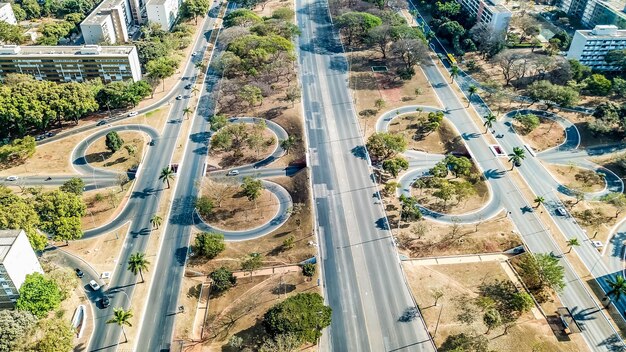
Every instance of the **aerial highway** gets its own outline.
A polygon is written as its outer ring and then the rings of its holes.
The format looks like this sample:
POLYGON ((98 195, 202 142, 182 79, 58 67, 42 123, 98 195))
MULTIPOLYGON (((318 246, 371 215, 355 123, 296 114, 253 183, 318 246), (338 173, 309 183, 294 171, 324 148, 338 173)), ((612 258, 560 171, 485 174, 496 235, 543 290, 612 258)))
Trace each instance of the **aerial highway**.
POLYGON ((320 260, 323 270, 323 282, 326 299, 333 310, 332 322, 320 345, 320 351, 435 351, 421 316, 402 323, 401 318, 405 313, 416 309, 402 272, 385 213, 379 199, 368 157, 354 152, 363 148, 364 142, 355 114, 348 88, 348 65, 338 38, 332 27, 326 0, 296 0, 297 21, 302 33, 299 39, 299 58, 308 149, 308 164, 311 170, 315 209, 317 220, 316 230, 320 240, 320 260))

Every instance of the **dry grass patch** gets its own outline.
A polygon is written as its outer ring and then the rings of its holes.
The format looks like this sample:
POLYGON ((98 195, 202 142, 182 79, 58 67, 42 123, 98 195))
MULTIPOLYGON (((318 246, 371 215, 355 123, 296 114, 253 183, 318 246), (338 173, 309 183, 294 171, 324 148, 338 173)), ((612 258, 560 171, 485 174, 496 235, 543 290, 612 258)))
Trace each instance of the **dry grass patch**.
POLYGON ((403 115, 394 119, 389 126, 389 132, 403 134, 407 142, 407 149, 411 149, 430 153, 445 154, 456 152, 464 153, 466 150, 461 138, 449 121, 443 119, 438 129, 432 132, 424 132, 423 130, 427 113, 421 112, 417 112, 413 114, 403 115))
POLYGON ((544 162, 543 165, 559 183, 568 187, 568 188, 584 192, 593 192, 602 191, 606 186, 606 184, 603 177, 591 170, 577 167, 573 164, 568 166, 552 164, 544 162))
MULTIPOLYGON (((207 161, 209 168, 230 168, 255 163, 266 158, 273 152, 277 145, 276 136, 267 128, 262 130, 259 136, 262 140, 262 144, 258 149, 254 149, 244 141, 241 145, 241 148, 232 148, 233 150, 224 151, 218 150, 215 148, 210 148, 210 152, 207 161)), ((245 133, 249 134, 253 134, 256 126, 251 124, 242 124, 245 128, 245 133)))
MULTIPOLYGON (((565 141, 565 131, 561 125, 559 125, 556 121, 539 117, 540 125, 528 133, 524 134, 520 134, 523 141, 532 147, 537 152, 545 150, 559 145, 565 141)), ((513 122, 518 131, 522 130, 519 122, 515 121, 513 122)))
POLYGON ((117 259, 122 246, 125 241, 127 233, 129 229, 129 223, 127 223, 116 230, 93 238, 71 242, 69 246, 63 247, 64 250, 88 262, 99 273, 107 271, 113 273, 117 264, 117 259))
POLYGON ((122 188, 118 186, 88 191, 83 194, 82 198, 86 205, 86 215, 81 219, 82 229, 89 229, 98 227, 106 223, 113 218, 118 212, 122 210, 128 199, 132 183, 127 181, 122 188))
POLYGON ((434 221, 426 220, 401 225, 398 238, 400 252, 409 257, 451 256, 456 255, 502 252, 522 244, 509 219, 504 217, 504 212, 502 215, 487 221, 470 225, 456 224, 446 224, 434 221))
POLYGON ((496 280, 509 280, 507 276, 499 263, 467 263, 456 265, 420 266, 407 262, 403 262, 403 267, 406 273, 414 296, 422 310, 423 317, 431 334, 437 331, 434 337, 436 346, 440 347, 448 336, 464 333, 473 333, 481 336, 485 336, 490 350, 508 351, 514 346, 515 351, 586 351, 580 347, 586 345, 577 337, 572 341, 559 343, 552 332, 546 320, 536 318, 530 313, 524 313, 505 335, 502 327, 493 329, 488 335, 483 335, 487 329, 482 318, 484 313, 473 303, 479 295, 479 286, 484 283, 490 283, 496 280), (435 307, 432 292, 438 290, 444 293, 435 307), (462 315, 473 317, 473 321, 469 325, 462 315))
POLYGON ((606 244, 609 239, 611 228, 624 218, 624 214, 620 212, 616 218, 617 209, 612 205, 599 201, 577 201, 560 193, 559 196, 570 214, 576 219, 577 223, 586 233, 588 238, 600 241, 606 244))
POLYGON ((104 136, 98 139, 87 148, 85 158, 92 167, 108 169, 120 172, 125 172, 134 167, 138 166, 141 160, 145 146, 148 142, 148 138, 141 132, 130 132, 122 131, 118 133, 124 142, 124 146, 115 152, 111 152, 105 145, 106 137, 104 136))

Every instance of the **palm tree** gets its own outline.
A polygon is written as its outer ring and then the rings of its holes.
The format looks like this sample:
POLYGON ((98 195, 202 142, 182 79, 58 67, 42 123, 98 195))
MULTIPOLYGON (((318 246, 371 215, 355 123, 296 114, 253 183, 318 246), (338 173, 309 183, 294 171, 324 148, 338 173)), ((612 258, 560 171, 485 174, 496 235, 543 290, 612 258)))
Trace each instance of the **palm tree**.
POLYGON ((131 271, 136 276, 139 272, 142 282, 143 284, 144 280, 143 275, 143 271, 148 271, 148 266, 150 263, 145 257, 145 253, 137 252, 131 254, 128 261, 128 266, 127 270, 131 271))
POLYGON ((512 163, 512 167, 511 169, 512 171, 515 166, 517 166, 521 165, 521 160, 525 159, 525 152, 523 148, 519 147, 515 147, 513 148, 513 152, 508 155, 510 157, 508 161, 512 163))
POLYGON ((189 107, 185 107, 187 108, 184 108, 182 112, 186 119, 188 119, 188 116, 194 111, 189 107))
POLYGON ((162 223, 162 219, 159 215, 155 214, 154 214, 150 220, 151 225, 157 229, 159 228, 162 223))
POLYGON ((536 202, 537 204, 535 208, 537 208, 542 204, 545 202, 545 198, 541 196, 537 196, 534 200, 535 204, 536 202))
POLYGON ((198 88, 194 85, 191 90, 191 91, 194 97, 199 91, 199 88, 198 88))
POLYGON ((468 88, 469 96, 468 103, 468 107, 470 106, 471 102, 471 100, 472 96, 476 94, 478 90, 478 87, 474 85, 470 85, 468 88))
POLYGON ((606 284, 610 287, 610 289, 603 300, 609 299, 606 306, 607 308, 611 301, 611 296, 613 296, 615 302, 620 298, 622 294, 626 293, 626 281, 622 275, 616 275, 615 279, 609 278, 605 280, 606 284))
POLYGON ((125 338, 125 343, 128 342, 127 336, 126 336, 124 328, 125 325, 131 327, 133 327, 129 320, 134 316, 130 310, 126 311, 121 307, 117 308, 114 308, 114 317, 105 322, 108 324, 116 324, 121 327, 125 338))
POLYGON ((459 66, 453 65, 450 69, 451 84, 453 81, 454 83, 455 78, 459 76, 460 71, 458 67, 459 66))
POLYGON ((166 167, 162 169, 159 178, 162 182, 167 183, 167 187, 169 190, 170 186, 170 180, 173 180, 174 178, 174 174, 173 170, 169 167, 166 167))
POLYGON ((496 116, 491 113, 488 113, 484 118, 485 120, 484 125, 486 128, 485 134, 488 130, 493 127, 493 123, 497 120, 496 116))
POLYGON ((570 253, 573 247, 576 246, 580 246, 579 240, 576 238, 572 238, 567 241, 567 245, 569 248, 568 252, 566 253, 570 253))

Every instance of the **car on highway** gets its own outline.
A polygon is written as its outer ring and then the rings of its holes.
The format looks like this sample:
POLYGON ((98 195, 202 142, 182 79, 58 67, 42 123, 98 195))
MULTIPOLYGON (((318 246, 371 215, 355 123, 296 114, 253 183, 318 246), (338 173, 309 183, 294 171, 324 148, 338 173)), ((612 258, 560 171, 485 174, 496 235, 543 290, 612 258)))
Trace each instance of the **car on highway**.
POLYGON ((196 52, 192 52, 191 56, 195 56, 198 54, 196 52))
POLYGON ((100 285, 94 280, 92 280, 89 282, 89 286, 95 291, 98 291, 100 289, 100 285))
POLYGON ((45 135, 39 135, 35 137, 35 140, 38 141, 42 140, 46 138, 45 135))
POLYGON ((227 174, 227 176, 235 176, 239 175, 240 172, 237 170, 230 170, 227 174))
POLYGON ((100 120, 97 124, 97 126, 101 126, 107 124, 107 121, 105 120, 100 120))
POLYGON ((47 134, 46 132, 46 137, 52 137, 56 134, 52 132, 48 132, 47 134))
POLYGON ((150 146, 154 146, 156 143, 154 139, 152 139, 149 143, 150 146))
POLYGON ((137 116, 138 114, 138 112, 134 111, 132 112, 131 112, 127 115, 130 117, 137 116))
POLYGON ((75 268, 75 272, 78 278, 82 278, 84 275, 84 274, 79 268, 75 268))
POLYGON ((192 84, 188 84, 183 88, 187 89, 191 89, 192 88, 192 84))
POLYGON ((178 95, 176 98, 176 100, 181 100, 182 99, 182 95, 178 95))
POLYGON ((101 304, 102 308, 106 308, 110 306, 110 298, 108 296, 104 296, 101 300, 101 304))
POLYGON ((555 258, 563 258, 563 255, 561 254, 557 254, 552 251, 548 254, 552 257, 555 258))
POLYGON ((5 178, 7 179, 5 180, 10 181, 17 181, 19 177, 17 176, 9 176, 5 178))
POLYGON ((562 207, 559 207, 555 209, 555 213, 558 215, 563 216, 567 216, 567 214, 566 210, 562 207))

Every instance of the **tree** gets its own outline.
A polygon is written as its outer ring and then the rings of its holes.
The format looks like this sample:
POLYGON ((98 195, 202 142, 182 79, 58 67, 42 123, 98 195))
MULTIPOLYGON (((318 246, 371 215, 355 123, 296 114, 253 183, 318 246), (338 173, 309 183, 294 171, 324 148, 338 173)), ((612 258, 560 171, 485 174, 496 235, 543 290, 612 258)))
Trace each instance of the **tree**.
POLYGON ((35 251, 43 251, 48 241, 46 235, 38 231, 40 224, 40 219, 38 214, 35 209, 32 201, 16 195, 10 190, 4 186, 0 186, 0 229, 23 229, 26 233, 30 243, 35 251))
POLYGON ((456 21, 447 21, 442 24, 437 28, 436 32, 437 36, 446 40, 451 44, 452 44, 455 50, 460 49, 459 40, 465 33, 465 28, 461 24, 456 21))
POLYGON ((228 125, 229 122, 227 116, 222 114, 218 114, 210 117, 209 121, 211 126, 211 131, 217 131, 224 127, 228 125))
POLYGON ((62 301, 69 297, 70 295, 80 283, 80 281, 73 270, 69 268, 65 267, 56 268, 49 273, 49 278, 52 279, 58 288, 61 295, 61 299, 62 301))
POLYGON ((140 276, 143 284, 144 281, 143 272, 148 271, 148 267, 150 263, 145 257, 145 253, 139 252, 135 252, 130 255, 128 262, 128 266, 127 270, 128 270, 136 276, 139 273, 140 276))
POLYGON ((291 333, 295 335, 302 341, 312 343, 316 343, 321 335, 321 330, 330 325, 332 309, 324 304, 323 298, 317 293, 299 293, 277 304, 271 308, 265 313, 263 324, 270 335, 274 336, 291 333))
POLYGON ((613 205, 616 209, 615 219, 616 218, 617 218, 622 211, 626 208, 626 196, 624 193, 618 192, 612 192, 602 197, 601 199, 609 204, 613 205))
POLYGON ((429 170, 430 174, 437 178, 446 178, 449 172, 447 161, 443 160, 434 165, 434 167, 429 170))
POLYGON ((545 79, 540 81, 537 81, 530 84, 527 89, 527 93, 528 97, 535 101, 543 101, 550 102, 565 107, 569 107, 575 105, 579 99, 579 94, 573 87, 554 85, 545 79))
POLYGON ((398 176, 399 172, 408 169, 409 165, 408 161, 404 158, 400 156, 397 156, 390 159, 384 160, 382 165, 383 170, 390 173, 394 178, 398 176))
POLYGON ((73 240, 81 238, 83 234, 81 224, 81 218, 85 215, 86 207, 82 199, 78 196, 72 193, 57 190, 49 192, 43 192, 34 196, 34 207, 38 214, 40 219, 40 223, 39 228, 57 241, 65 241, 67 244, 69 240, 73 240))
POLYGON ((507 156, 509 156, 509 160, 512 164, 512 166, 511 171, 516 166, 521 166, 521 160, 525 159, 525 151, 523 148, 519 147, 514 147, 513 149, 513 153, 511 153, 507 156))
POLYGON ((114 308, 114 317, 106 321, 106 324, 115 324, 121 327, 123 334, 125 338, 125 342, 128 342, 124 327, 127 326, 132 327, 130 320, 133 316, 132 311, 130 310, 125 311, 123 307, 114 308))
POLYGON ((293 148, 296 142, 296 138, 292 136, 288 136, 288 138, 283 140, 280 140, 279 143, 280 147, 284 150, 286 151, 284 152, 288 155, 290 150, 293 148))
POLYGON ((432 193, 433 196, 442 200, 443 202, 443 206, 444 210, 445 210, 447 206, 447 202, 453 198, 455 194, 455 189, 454 185, 446 180, 443 181, 445 182, 441 182, 438 189, 432 193))
POLYGON ((155 214, 151 217, 150 222, 153 227, 154 228, 158 229, 161 225, 163 219, 157 214, 155 214))
POLYGON ((212 213, 214 206, 213 200, 210 197, 206 196, 202 196, 197 199, 195 203, 195 207, 199 214, 204 218, 205 218, 209 217, 212 213))
POLYGON ((43 334, 42 338, 36 343, 36 351, 43 352, 71 352, 74 348, 74 330, 66 319, 53 318, 40 321, 39 329, 43 334))
POLYGON ((442 17, 453 18, 458 15, 461 11, 461 7, 459 3, 454 2, 450 1, 444 2, 436 1, 437 16, 442 17))
POLYGON ((626 79, 623 79, 619 77, 614 77, 613 79, 612 88, 614 93, 619 97, 626 97, 626 79))
POLYGON ((485 334, 489 333, 491 329, 496 328, 501 325, 502 325, 502 319, 500 313, 495 309, 490 309, 485 312, 483 317, 483 321, 487 327, 488 328, 485 334))
POLYGON ((115 152, 117 151, 123 146, 124 142, 123 140, 116 131, 112 131, 108 133, 107 132, 105 143, 107 147, 111 152, 115 152))
POLYGON ((167 183, 167 187, 169 190, 170 186, 170 181, 174 179, 174 172, 170 167, 166 167, 161 170, 161 172, 159 178, 163 183, 167 183))
POLYGON ((187 119, 188 119, 190 114, 194 113, 193 112, 193 110, 189 107, 185 107, 182 112, 183 112, 183 114, 186 120, 187 119))
POLYGON ((576 246, 580 246, 580 243, 578 239, 577 238, 574 238, 567 240, 567 242, 566 242, 569 249, 567 253, 570 253, 573 247, 576 246))
POLYGON ((616 103, 610 102, 601 102, 596 108, 593 113, 594 121, 588 123, 588 127, 596 134, 602 134, 611 133, 615 131, 624 131, 624 123, 621 117, 621 109, 616 103))
POLYGON ((585 85, 585 90, 592 95, 603 96, 607 96, 611 92, 612 86, 611 81, 601 74, 593 74, 581 82, 585 85))
POLYGON ((151 78, 157 80, 161 80, 163 83, 163 92, 165 88, 164 79, 173 75, 178 67, 179 63, 178 61, 170 57, 160 57, 153 60, 147 62, 145 67, 147 75, 151 78))
POLYGON ((242 260, 241 266, 242 270, 245 270, 251 272, 258 269, 262 267, 263 262, 263 258, 260 254, 256 253, 253 253, 242 260))
POLYGON ((0 352, 9 352, 13 351, 24 350, 22 347, 33 332, 37 322, 37 319, 34 315, 27 311, 11 310, 0 310, 0 352))
MULTIPOLYGON (((469 97, 470 102, 471 100, 472 96, 474 96, 478 91, 478 87, 474 85, 470 85, 468 88, 468 92, 470 93, 469 97)), ((468 108, 470 103, 469 101, 468 104, 468 108)))
POLYGON ((12 4, 11 7, 17 21, 20 22, 26 19, 26 13, 22 7, 20 5, 16 4, 12 4))
POLYGON ((262 181, 254 178, 250 176, 245 176, 243 180, 241 187, 245 196, 251 201, 256 201, 261 195, 264 188, 262 181))
POLYGON ((425 62, 429 59, 429 50, 428 48, 422 39, 410 38, 402 38, 397 40, 391 44, 391 53, 395 56, 399 58, 404 65, 404 72, 410 73, 408 78, 413 77, 414 71, 413 66, 425 62))
POLYGON ((479 336, 474 333, 459 333, 461 334, 449 335, 441 346, 440 350, 446 352, 489 352, 488 344, 488 340, 483 336, 479 336))
POLYGON ((533 255, 527 255, 523 256, 519 264, 519 271, 520 275, 530 290, 542 295, 547 288, 551 288, 559 293, 565 287, 564 274, 564 268, 559 264, 559 260, 547 254, 535 254, 533 255))
POLYGON ((3 21, 0 25, 0 41, 7 44, 13 44, 18 45, 22 43, 24 38, 21 28, 17 25, 10 24, 3 21))
POLYGON ((537 208, 545 202, 545 198, 541 196, 536 196, 534 200, 534 201, 536 204, 535 208, 537 208))
POLYGON ((209 259, 213 259, 218 255, 225 250, 226 246, 225 245, 224 238, 223 234, 204 232, 197 235, 195 239, 195 243, 194 247, 198 254, 204 256, 209 259))
POLYGON ((418 200, 414 197, 408 197, 403 194, 400 196, 401 208, 401 219, 406 221, 413 220, 418 220, 422 218, 422 214, 418 206, 418 200))
POLYGON ((446 164, 446 168, 452 171, 456 178, 461 175, 466 176, 470 174, 471 169, 473 165, 471 161, 466 157, 460 156, 462 157, 457 157, 453 155, 448 155, 444 160, 446 164))
POLYGON ((245 85, 239 90, 238 97, 244 101, 250 106, 255 106, 261 104, 263 100, 262 92, 260 88, 256 86, 252 85, 245 85))
POLYGON ((61 293, 55 282, 51 279, 47 278, 41 274, 36 272, 27 275, 22 285, 19 290, 19 297, 16 304, 16 308, 21 311, 27 311, 39 318, 45 317, 49 311, 57 309, 61 301, 61 293))
POLYGON ((528 113, 524 114, 519 114, 515 116, 515 118, 521 125, 523 129, 523 134, 525 134, 529 133, 539 126, 540 124, 540 120, 538 116, 534 114, 528 113))
POLYGON ((450 72, 451 82, 454 82, 455 78, 459 76, 460 71, 459 67, 455 65, 453 65, 452 67, 451 65, 450 72))
POLYGON ((604 60, 609 64, 614 65, 621 69, 621 70, 625 70, 626 68, 626 49, 622 49, 620 50, 611 50, 605 55, 604 60))
POLYGON ((605 298, 602 300, 608 300, 606 307, 613 301, 618 301, 622 294, 626 294, 626 281, 622 275, 617 275, 613 278, 609 278, 605 279, 606 284, 609 286, 610 290, 606 292, 605 298))
POLYGON ((80 178, 76 177, 72 177, 71 179, 63 183, 63 184, 60 188, 61 191, 65 192, 72 193, 78 196, 82 195, 84 190, 85 185, 84 181, 80 178))
POLYGON ((299 337, 291 333, 286 334, 279 334, 275 336, 271 339, 265 339, 258 352, 293 352, 297 351, 302 344, 302 342, 299 337))
POLYGON ((214 290, 218 293, 224 292, 236 284, 236 277, 232 273, 232 272, 225 267, 220 267, 209 275, 212 281, 212 286, 214 290))
POLYGON ((576 82, 580 82, 582 81, 589 76, 590 76, 592 71, 590 67, 582 64, 577 60, 575 59, 569 59, 568 62, 570 66, 570 68, 572 72, 572 80, 573 78, 576 82))
POLYGON ((337 27, 347 39, 347 45, 351 47, 354 41, 362 41, 367 37, 365 37, 369 30, 382 24, 382 20, 377 16, 364 12, 348 12, 336 17, 335 24, 337 27))
POLYGON ((0 146, 0 163, 17 163, 25 160, 31 157, 35 153, 36 147, 36 142, 34 138, 30 136, 27 136, 22 139, 15 139, 9 143, 4 145, 0 146))
POLYGON ((383 190, 383 193, 388 196, 392 194, 399 188, 400 188, 400 184, 398 182, 392 181, 387 181, 389 182, 385 183, 383 190))
POLYGON ((497 120, 496 116, 491 113, 489 113, 485 116, 484 117, 485 121, 483 125, 487 128, 486 129, 485 133, 487 133, 488 130, 493 127, 493 123, 497 120))
POLYGON ((211 3, 209 0, 188 0, 183 3, 181 7, 181 13, 186 16, 193 17, 197 26, 197 20, 198 16, 201 16, 207 13, 210 7, 211 3))
POLYGON ((430 291, 431 295, 434 299, 434 306, 438 306, 438 300, 444 296, 444 292, 441 290, 439 289, 435 289, 430 291))
POLYGON ((225 16, 224 17, 224 27, 227 28, 235 26, 246 27, 251 27, 256 24, 263 22, 263 19, 251 10, 250 9, 240 8, 232 11, 225 16))
POLYGON ((394 134, 386 132, 378 132, 371 135, 368 139, 366 146, 370 154, 373 158, 378 160, 391 158, 397 154, 406 151, 407 143, 402 134, 394 134))
POLYGON ((305 277, 310 278, 311 278, 315 275, 316 269, 316 268, 315 264, 311 263, 306 263, 302 265, 302 273, 305 277))

